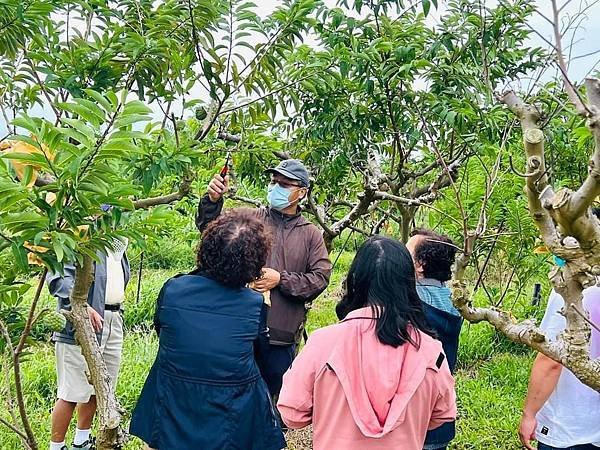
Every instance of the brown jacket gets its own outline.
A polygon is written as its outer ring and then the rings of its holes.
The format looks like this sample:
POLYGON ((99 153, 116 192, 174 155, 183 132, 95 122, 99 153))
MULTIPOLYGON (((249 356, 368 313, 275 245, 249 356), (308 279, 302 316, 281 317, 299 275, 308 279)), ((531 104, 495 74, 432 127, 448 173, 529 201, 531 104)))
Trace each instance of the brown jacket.
MULTIPOLYGON (((276 345, 286 345, 298 342, 306 316, 305 303, 311 302, 325 290, 329 282, 332 267, 323 238, 318 228, 299 214, 294 216, 287 216, 271 208, 256 208, 256 216, 268 224, 273 235, 273 247, 267 262, 267 266, 281 273, 280 284, 271 291, 271 307, 268 318, 268 326, 270 330, 270 343, 276 345)), ((202 232, 207 224, 221 213, 223 206, 223 200, 213 204, 206 194, 200 201, 196 221, 197 228, 202 232)))

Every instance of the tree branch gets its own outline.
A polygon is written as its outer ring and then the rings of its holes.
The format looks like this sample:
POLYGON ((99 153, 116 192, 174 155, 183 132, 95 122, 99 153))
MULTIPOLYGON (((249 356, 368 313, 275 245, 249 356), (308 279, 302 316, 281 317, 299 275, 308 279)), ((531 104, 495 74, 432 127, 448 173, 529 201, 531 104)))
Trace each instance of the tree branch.
POLYGON ((26 409, 21 374, 20 359, 26 342, 29 336, 35 315, 35 313, 48 270, 46 267, 40 276, 36 290, 23 331, 22 332, 18 343, 13 352, 13 371, 15 387, 15 394, 18 408, 25 435, 27 436, 26 442, 32 450, 37 450, 38 447, 36 439, 30 424, 26 409))
MULTIPOLYGON (((574 197, 570 191, 563 189, 555 194, 547 179, 544 159, 543 132, 537 127, 541 113, 535 108, 526 104, 513 92, 508 92, 499 98, 519 118, 523 132, 524 145, 527 158, 527 193, 529 208, 546 246, 553 253, 564 258, 568 262, 563 268, 555 267, 550 275, 554 288, 564 298, 565 306, 560 312, 566 317, 566 327, 555 342, 549 342, 532 321, 517 322, 510 313, 491 308, 473 308, 464 278, 466 268, 476 240, 480 237, 484 212, 482 207, 477 230, 465 233, 464 252, 456 259, 452 284, 453 291, 452 298, 455 305, 466 319, 472 322, 487 321, 513 341, 523 343, 567 367, 584 383, 600 392, 600 359, 592 360, 589 351, 590 327, 582 310, 583 290, 596 282, 595 274, 600 274, 600 256, 598 250, 600 243, 600 224, 589 216, 585 202, 594 200, 586 197, 576 212, 574 197)), ((593 189, 597 183, 591 171, 589 183, 593 189)), ((486 198, 492 190, 488 182, 486 198)))
POLYGON ((540 197, 542 190, 549 189, 548 195, 553 194, 553 190, 548 184, 544 154, 543 132, 539 129, 538 124, 541 114, 537 108, 526 104, 512 91, 507 91, 498 98, 503 103, 518 117, 521 123, 525 148, 525 152, 527 156, 527 172, 537 175, 526 178, 526 190, 531 214, 545 242, 556 247, 558 242, 557 230, 550 214, 542 205, 540 197))
POLYGON ((235 143, 237 143, 241 142, 241 137, 240 135, 236 135, 222 131, 219 131, 218 135, 217 135, 219 139, 230 142, 235 143))
POLYGON ((207 117, 205 119, 201 128, 199 129, 194 138, 197 141, 202 141, 208 134, 212 128, 218 117, 221 113, 221 109, 223 105, 224 100, 217 99, 213 101, 208 109, 207 117))
POLYGON ((600 80, 592 78, 587 78, 585 82, 587 94, 593 113, 588 120, 588 125, 594 137, 595 149, 589 164, 588 176, 579 189, 573 194, 571 207, 570 209, 571 217, 580 217, 584 212, 595 200, 600 193, 600 80))
POLYGON ((308 193, 308 198, 307 202, 309 207, 310 212, 312 212, 316 219, 319 224, 325 233, 330 236, 336 236, 327 223, 324 207, 317 205, 312 194, 312 190, 308 193))
POLYGON ((28 437, 20 430, 15 426, 10 423, 1 417, 0 418, 0 423, 4 425, 19 436, 26 445, 28 437))
POLYGON ((191 189, 191 185, 193 181, 193 176, 189 175, 183 178, 183 180, 180 185, 178 192, 162 196, 155 197, 133 201, 134 209, 146 209, 154 206, 173 203, 173 202, 178 201, 185 197, 190 193, 191 189))
POLYGON ((415 198, 420 197, 429 193, 433 193, 439 190, 449 186, 458 178, 458 170, 462 162, 458 158, 447 166, 448 170, 442 170, 437 176, 436 180, 427 186, 418 187, 413 190, 410 195, 415 198))
POLYGON ((553 28, 555 40, 555 48, 557 61, 563 80, 565 90, 569 98, 580 115, 587 117, 591 114, 591 112, 584 102, 568 76, 568 69, 564 57, 562 47, 562 35, 559 26, 559 17, 560 9, 558 8, 556 0, 552 0, 553 16, 553 28))
POLYGON ((376 194, 384 183, 386 178, 382 171, 375 154, 372 149, 368 150, 367 166, 365 174, 363 175, 364 181, 364 191, 358 194, 359 201, 345 216, 333 224, 329 229, 334 237, 340 235, 343 230, 353 224, 355 220, 367 213, 372 204, 377 201, 376 194))
POLYGON ((286 84, 274 90, 260 96, 245 103, 231 107, 225 109, 221 111, 221 114, 224 114, 239 110, 258 102, 264 100, 264 99, 277 94, 305 80, 314 76, 316 74, 312 73, 299 79, 286 84))
POLYGON ((462 223, 455 218, 430 204, 437 199, 437 193, 433 192, 430 193, 417 198, 401 197, 386 192, 378 191, 374 193, 377 200, 389 200, 401 204, 409 206, 421 206, 426 207, 462 226, 462 223))
POLYGON ((259 208, 264 206, 260 201, 246 197, 241 196, 237 195, 231 195, 227 198, 249 204, 259 208))

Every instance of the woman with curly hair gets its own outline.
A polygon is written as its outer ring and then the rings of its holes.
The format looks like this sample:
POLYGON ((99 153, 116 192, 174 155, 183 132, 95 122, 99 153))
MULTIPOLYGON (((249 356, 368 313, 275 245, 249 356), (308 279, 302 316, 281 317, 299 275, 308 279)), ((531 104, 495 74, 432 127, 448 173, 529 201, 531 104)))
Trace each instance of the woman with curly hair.
POLYGON ((262 294, 248 288, 248 284, 260 278, 271 244, 271 238, 263 223, 256 219, 246 209, 237 209, 220 216, 205 229, 197 256, 197 269, 189 274, 176 276, 165 283, 159 295, 155 317, 155 326, 159 336, 159 351, 132 416, 130 433, 141 438, 151 447, 160 450, 212 450, 233 449, 256 450, 279 450, 285 447, 285 441, 273 409, 267 387, 261 376, 262 367, 268 342, 265 307, 262 294))

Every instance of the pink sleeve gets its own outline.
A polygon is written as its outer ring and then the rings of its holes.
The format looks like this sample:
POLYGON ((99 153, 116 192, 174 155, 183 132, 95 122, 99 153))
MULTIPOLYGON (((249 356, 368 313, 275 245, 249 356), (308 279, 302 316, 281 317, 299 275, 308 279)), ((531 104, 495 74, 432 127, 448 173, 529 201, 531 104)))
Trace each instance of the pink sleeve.
POLYGON ((313 397, 314 386, 317 369, 318 346, 313 335, 307 342, 303 349, 296 358, 290 368, 285 374, 283 378, 283 385, 278 399, 277 406, 283 421, 290 428, 295 429, 304 428, 312 423, 313 397))
POLYGON ((449 370, 446 362, 445 362, 441 369, 437 374, 441 379, 439 383, 438 397, 433 410, 428 428, 429 430, 437 428, 446 422, 450 422, 456 419, 457 414, 456 397, 454 386, 454 380, 449 370))

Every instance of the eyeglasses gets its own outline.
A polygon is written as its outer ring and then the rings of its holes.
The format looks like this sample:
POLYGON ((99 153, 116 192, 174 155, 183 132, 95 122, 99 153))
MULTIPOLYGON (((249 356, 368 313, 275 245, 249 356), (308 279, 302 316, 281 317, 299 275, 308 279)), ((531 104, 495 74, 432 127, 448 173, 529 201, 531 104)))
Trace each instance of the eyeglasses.
POLYGON ((302 188, 302 186, 298 184, 286 181, 281 179, 277 179, 273 178, 272 180, 271 178, 270 185, 272 185, 279 184, 281 187, 289 189, 294 188, 302 188))

